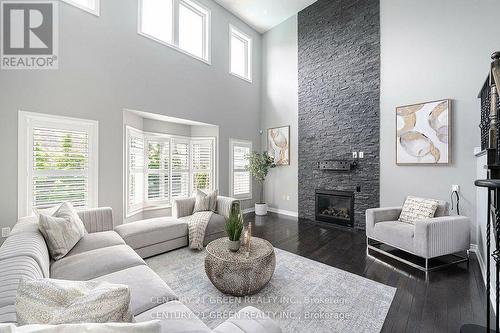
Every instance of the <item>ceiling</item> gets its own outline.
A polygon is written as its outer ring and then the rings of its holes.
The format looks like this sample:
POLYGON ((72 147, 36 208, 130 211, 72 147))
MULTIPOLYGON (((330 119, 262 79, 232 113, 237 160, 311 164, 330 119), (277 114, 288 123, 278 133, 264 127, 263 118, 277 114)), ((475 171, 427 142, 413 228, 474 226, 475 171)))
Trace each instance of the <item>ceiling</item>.
POLYGON ((289 18, 308 6, 317 1, 318 0, 214 0, 219 4, 234 14, 252 27, 261 33, 263 33, 289 18))

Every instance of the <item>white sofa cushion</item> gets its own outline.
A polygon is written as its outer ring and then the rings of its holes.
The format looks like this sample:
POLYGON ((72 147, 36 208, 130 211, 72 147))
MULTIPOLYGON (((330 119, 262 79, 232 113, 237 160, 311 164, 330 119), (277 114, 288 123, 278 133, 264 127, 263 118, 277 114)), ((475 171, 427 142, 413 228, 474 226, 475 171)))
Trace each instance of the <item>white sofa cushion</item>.
POLYGON ((97 249, 118 245, 124 245, 125 243, 123 239, 114 231, 106 231, 102 232, 90 233, 84 235, 76 245, 72 249, 66 256, 66 257, 78 254, 97 249))
POLYGON ((0 332, 9 333, 83 333, 81 332, 90 333, 161 333, 161 325, 159 321, 148 321, 150 322, 136 323, 90 323, 74 324, 52 325, 29 325, 18 327, 11 325, 6 326, 4 330, 0 323, 0 332))
POLYGON ((101 276, 92 281, 105 281, 111 283, 115 283, 127 285, 129 287, 131 295, 131 311, 134 316, 144 312, 166 302, 178 299, 178 297, 159 276, 146 265, 140 265, 112 273, 107 275, 101 276))
POLYGON ((141 257, 127 245, 117 245, 76 254, 54 262, 51 266, 50 271, 50 276, 57 279, 84 281, 132 267, 145 264, 141 257))
POLYGON ((72 323, 96 323, 119 322, 132 322, 133 318, 129 310, 130 298, 129 286, 95 281, 70 281, 49 279, 28 280, 22 279, 19 284, 15 302, 18 325, 43 324, 49 324, 54 325, 72 323))
POLYGON ((179 301, 173 301, 162 304, 135 317, 136 322, 141 322, 153 320, 161 320, 162 332, 169 333, 207 333, 211 331, 192 311, 179 301))
POLYGON ((124 224, 117 226, 115 230, 124 240, 128 245, 134 249, 138 249, 156 244, 162 243, 166 241, 183 237, 188 236, 188 226, 186 222, 172 217, 158 217, 124 224))

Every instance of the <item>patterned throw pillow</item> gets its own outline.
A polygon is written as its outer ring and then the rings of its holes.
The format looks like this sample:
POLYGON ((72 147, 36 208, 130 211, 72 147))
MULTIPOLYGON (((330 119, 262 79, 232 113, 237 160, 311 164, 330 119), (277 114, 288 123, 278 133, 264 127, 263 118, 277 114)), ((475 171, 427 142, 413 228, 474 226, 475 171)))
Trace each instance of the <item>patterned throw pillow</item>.
POLYGON ((22 278, 17 290, 15 305, 18 325, 41 324, 48 324, 52 325, 78 323, 132 322, 133 318, 129 309, 130 299, 129 286, 95 281, 72 281, 49 279, 27 280, 22 278))
POLYGON ((216 212, 217 198, 218 193, 217 190, 210 192, 206 193, 198 189, 197 188, 196 195, 196 199, 194 207, 193 214, 197 212, 204 211, 211 211, 216 212))
POLYGON ((410 196, 408 196, 405 201, 399 219, 399 221, 407 223, 414 224, 416 220, 426 219, 434 217, 436 210, 438 206, 438 201, 433 199, 426 199, 410 196))
POLYGON ((74 209, 71 203, 65 202, 51 215, 40 214, 39 219, 39 229, 44 237, 51 256, 54 260, 58 260, 64 257, 86 233, 85 226, 74 209))

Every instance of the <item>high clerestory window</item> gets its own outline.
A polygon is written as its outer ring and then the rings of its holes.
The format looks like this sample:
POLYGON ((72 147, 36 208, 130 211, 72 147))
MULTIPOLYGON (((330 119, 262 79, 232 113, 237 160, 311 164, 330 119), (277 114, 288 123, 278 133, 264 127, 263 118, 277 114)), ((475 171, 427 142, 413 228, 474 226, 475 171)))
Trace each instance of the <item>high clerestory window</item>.
POLYGON ((192 0, 139 0, 139 33, 147 37, 208 63, 210 62, 210 10, 192 0))

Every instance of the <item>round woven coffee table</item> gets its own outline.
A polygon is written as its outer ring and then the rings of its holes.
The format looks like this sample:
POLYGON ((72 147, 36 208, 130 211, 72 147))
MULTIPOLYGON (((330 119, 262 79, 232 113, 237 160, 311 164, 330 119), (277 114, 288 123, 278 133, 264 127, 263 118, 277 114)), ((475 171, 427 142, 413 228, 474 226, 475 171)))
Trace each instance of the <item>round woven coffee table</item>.
POLYGON ((228 237, 215 240, 208 244, 206 248, 205 267, 206 274, 214 286, 223 293, 235 296, 245 296, 254 294, 261 290, 270 280, 274 272, 276 263, 276 259, 273 246, 266 240, 254 237, 252 238, 250 254, 247 258, 245 247, 241 247, 238 252, 231 252, 228 248, 228 237))

